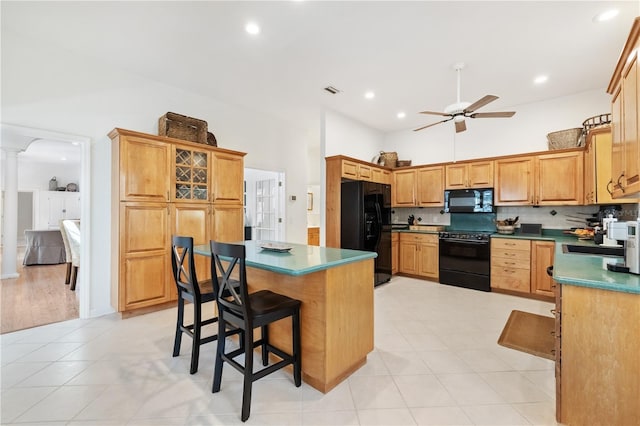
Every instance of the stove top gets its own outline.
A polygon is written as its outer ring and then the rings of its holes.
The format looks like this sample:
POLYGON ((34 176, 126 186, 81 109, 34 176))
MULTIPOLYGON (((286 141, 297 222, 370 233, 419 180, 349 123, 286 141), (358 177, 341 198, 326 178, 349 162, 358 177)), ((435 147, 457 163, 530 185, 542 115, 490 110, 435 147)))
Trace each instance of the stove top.
POLYGON ((470 240, 483 241, 489 241, 492 232, 482 231, 473 231, 455 230, 450 231, 442 232, 439 233, 439 238, 442 239, 470 240))

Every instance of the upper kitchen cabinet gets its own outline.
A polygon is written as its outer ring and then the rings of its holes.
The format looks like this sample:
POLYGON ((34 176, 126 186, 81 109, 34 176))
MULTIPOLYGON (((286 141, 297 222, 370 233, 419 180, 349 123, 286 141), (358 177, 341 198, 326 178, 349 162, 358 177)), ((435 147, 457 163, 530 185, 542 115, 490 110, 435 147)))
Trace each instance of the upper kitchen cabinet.
POLYGON ((640 146, 638 130, 638 67, 637 50, 640 45, 640 18, 636 18, 616 66, 607 90, 612 96, 612 164, 613 198, 635 197, 640 190, 640 146))
POLYGON ((405 170, 393 171, 393 178, 394 182, 392 186, 392 207, 410 207, 416 205, 416 199, 415 195, 416 187, 416 169, 407 169, 405 170))
POLYGON ((119 188, 119 199, 123 201, 145 201, 168 202, 170 197, 171 159, 171 145, 159 141, 137 136, 132 134, 118 134, 113 136, 119 138, 119 143, 114 144, 113 158, 119 158, 119 167, 120 173, 111 177, 119 181, 113 183, 115 188, 119 188))
POLYGON ((535 178, 536 183, 535 185, 536 193, 534 205, 579 205, 583 204, 584 196, 584 154, 581 149, 580 151, 576 151, 539 155, 536 157, 535 178))
POLYGON ((444 166, 440 165, 441 166, 423 167, 416 170, 416 181, 417 205, 423 207, 440 207, 444 205, 444 166))
POLYGON ((244 153, 213 151, 211 153, 212 162, 211 173, 212 173, 211 180, 212 184, 211 201, 215 204, 224 204, 243 205, 243 184, 238 185, 238 182, 243 182, 244 170, 244 153))
POLYGON ((499 206, 512 205, 578 205, 583 204, 584 194, 584 167, 583 150, 565 150, 548 154, 519 156, 495 160, 495 204, 499 206))
POLYGON ((171 201, 179 202, 202 203, 209 203, 210 184, 210 157, 209 152, 202 150, 194 149, 188 146, 173 145, 173 165, 171 201))
POLYGON ((590 130, 587 135, 584 166, 585 204, 597 204, 628 203, 637 202, 637 198, 622 198, 614 200, 612 197, 613 186, 612 171, 613 157, 616 153, 612 148, 612 127, 606 126, 590 130))
POLYGON ((473 161, 475 162, 457 163, 446 165, 446 189, 484 188, 493 187, 494 181, 494 161, 473 161))
POLYGON ((496 183, 494 197, 494 201, 495 205, 531 205, 535 202, 534 195, 534 172, 535 156, 519 156, 516 157, 495 160, 495 179, 496 183))

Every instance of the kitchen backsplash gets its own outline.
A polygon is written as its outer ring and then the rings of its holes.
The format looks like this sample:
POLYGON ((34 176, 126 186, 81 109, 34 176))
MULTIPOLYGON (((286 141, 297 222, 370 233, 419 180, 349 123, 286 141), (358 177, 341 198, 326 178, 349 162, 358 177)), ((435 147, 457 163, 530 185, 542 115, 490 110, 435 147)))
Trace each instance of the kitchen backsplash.
MULTIPOLYGON (((488 214, 498 220, 519 217, 518 223, 540 223, 544 229, 568 229, 582 226, 579 220, 599 211, 599 205, 589 206, 553 206, 533 207, 529 206, 507 207, 497 207, 496 215, 488 214)), ((413 215, 420 224, 430 224, 451 226, 451 213, 440 213, 442 208, 415 208, 394 208, 392 215, 393 223, 407 223, 409 215, 413 215)), ((638 216, 638 204, 623 204, 620 220, 635 220, 638 216)))

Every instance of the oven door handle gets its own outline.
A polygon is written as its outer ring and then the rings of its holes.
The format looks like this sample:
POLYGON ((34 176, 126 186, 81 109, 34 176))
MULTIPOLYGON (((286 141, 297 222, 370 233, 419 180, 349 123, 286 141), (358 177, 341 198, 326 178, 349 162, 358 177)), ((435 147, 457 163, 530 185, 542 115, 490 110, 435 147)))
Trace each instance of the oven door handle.
POLYGON ((489 244, 489 241, 482 241, 470 240, 450 239, 445 238, 438 241, 443 242, 458 242, 466 244, 482 245, 486 245, 489 244))

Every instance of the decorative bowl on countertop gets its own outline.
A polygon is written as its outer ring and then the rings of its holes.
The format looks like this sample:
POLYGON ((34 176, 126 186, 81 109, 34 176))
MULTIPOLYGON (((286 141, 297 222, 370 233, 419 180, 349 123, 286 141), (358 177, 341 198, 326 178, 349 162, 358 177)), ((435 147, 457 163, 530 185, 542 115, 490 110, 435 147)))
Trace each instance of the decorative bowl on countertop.
POLYGON ((496 225, 497 232, 500 234, 513 234, 515 229, 515 226, 513 225, 496 225))

